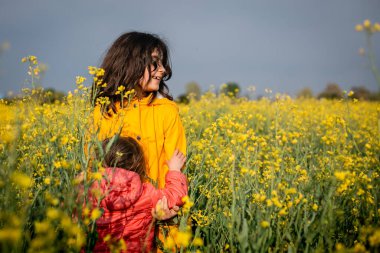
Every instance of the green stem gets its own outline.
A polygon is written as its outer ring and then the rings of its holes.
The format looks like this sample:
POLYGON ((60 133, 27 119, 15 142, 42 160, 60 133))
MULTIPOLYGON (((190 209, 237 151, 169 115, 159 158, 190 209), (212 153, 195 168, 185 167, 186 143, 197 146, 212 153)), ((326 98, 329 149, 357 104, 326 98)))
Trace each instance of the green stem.
POLYGON ((380 74, 376 65, 376 63, 375 56, 373 51, 372 42, 371 38, 372 34, 367 33, 366 39, 367 39, 368 52, 368 56, 370 64, 370 66, 371 70, 375 77, 377 83, 380 89, 380 74))

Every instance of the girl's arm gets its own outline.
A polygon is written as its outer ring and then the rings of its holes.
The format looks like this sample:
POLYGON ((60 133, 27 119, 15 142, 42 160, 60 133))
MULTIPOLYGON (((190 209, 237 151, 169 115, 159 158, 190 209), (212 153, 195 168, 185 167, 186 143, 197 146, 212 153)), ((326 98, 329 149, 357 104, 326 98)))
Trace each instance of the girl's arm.
POLYGON ((182 172, 181 174, 181 169, 186 161, 186 157, 179 150, 175 150, 173 155, 167 163, 169 170, 165 178, 165 188, 155 191, 152 197, 153 201, 153 205, 156 206, 157 202, 165 196, 166 197, 169 209, 173 208, 175 206, 182 206, 183 202, 182 203, 182 198, 188 194, 188 188, 186 176, 182 172))

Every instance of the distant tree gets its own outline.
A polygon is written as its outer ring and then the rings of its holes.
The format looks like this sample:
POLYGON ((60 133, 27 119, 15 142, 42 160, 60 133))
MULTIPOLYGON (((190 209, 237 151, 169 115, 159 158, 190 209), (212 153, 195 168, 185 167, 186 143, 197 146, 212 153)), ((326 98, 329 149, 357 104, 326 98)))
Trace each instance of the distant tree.
MULTIPOLYGON (((50 88, 44 89, 43 87, 39 86, 34 89, 35 92, 32 95, 29 93, 30 96, 41 104, 49 104, 54 103, 57 101, 61 102, 64 100, 65 94, 64 92, 55 90, 54 88, 50 88)), ((12 93, 3 99, 6 101, 11 104, 17 101, 21 101, 25 98, 25 94, 14 94, 12 93)))
POLYGON ((241 91, 240 87, 237 83, 233 82, 228 82, 222 86, 221 91, 223 93, 228 96, 235 97, 239 97, 240 91, 241 91))
POLYGON ((261 94, 259 94, 258 96, 257 94, 256 100, 263 100, 261 99, 265 98, 265 96, 261 94))
POLYGON ((351 98, 355 98, 359 100, 369 100, 371 96, 371 92, 366 88, 364 86, 361 86, 357 87, 352 87, 351 91, 355 92, 354 93, 351 97, 351 98))
POLYGON ((200 99, 201 95, 201 90, 199 84, 195 82, 189 82, 191 83, 187 83, 186 86, 185 94, 188 96, 191 94, 193 94, 195 99, 198 100, 200 99))
POLYGON ((330 83, 328 84, 327 84, 325 89, 318 95, 318 98, 336 99, 344 98, 343 97, 343 92, 341 88, 340 88, 338 84, 334 83, 330 83))
POLYGON ((42 103, 55 103, 53 102, 58 101, 62 102, 65 95, 64 93, 60 91, 56 91, 55 89, 51 88, 46 88, 48 89, 44 89, 42 95, 42 103))
POLYGON ((302 89, 297 93, 296 97, 299 98, 313 98, 313 93, 311 89, 307 87, 302 89))
POLYGON ((176 100, 177 103, 188 104, 190 101, 187 95, 186 94, 182 94, 178 96, 176 100))
POLYGON ((380 92, 373 92, 375 93, 371 93, 369 97, 369 100, 372 101, 380 101, 380 92))

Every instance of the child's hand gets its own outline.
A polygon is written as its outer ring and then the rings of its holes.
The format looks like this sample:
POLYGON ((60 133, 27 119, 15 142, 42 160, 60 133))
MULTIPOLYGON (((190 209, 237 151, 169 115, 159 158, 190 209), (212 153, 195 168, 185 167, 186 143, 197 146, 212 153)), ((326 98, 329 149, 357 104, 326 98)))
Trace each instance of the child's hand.
POLYGON ((153 208, 151 213, 152 213, 153 218, 157 219, 158 220, 164 220, 169 219, 177 215, 179 208, 178 206, 175 206, 171 209, 168 208, 168 204, 166 196, 163 197, 163 198, 158 201, 155 207, 156 208, 153 208))
POLYGON ((176 171, 181 171, 181 169, 183 166, 186 160, 186 158, 183 153, 176 149, 173 154, 170 160, 166 162, 169 168, 169 170, 176 171))

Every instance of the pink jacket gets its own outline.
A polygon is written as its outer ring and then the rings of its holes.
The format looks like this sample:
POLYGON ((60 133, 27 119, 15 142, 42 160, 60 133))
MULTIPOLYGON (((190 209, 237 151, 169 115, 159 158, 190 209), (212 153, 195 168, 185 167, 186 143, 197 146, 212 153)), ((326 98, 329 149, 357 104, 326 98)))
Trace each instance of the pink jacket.
MULTIPOLYGON (((99 182, 96 182, 91 186, 90 193, 92 189, 100 189, 104 197, 101 201, 100 206, 104 211, 103 215, 96 221, 98 235, 98 239, 93 252, 111 252, 103 239, 106 235, 110 234, 113 239, 119 240, 123 238, 127 246, 127 252, 150 252, 152 248, 152 244, 154 237, 154 224, 152 224, 152 216, 151 211, 155 206, 158 200, 165 196, 167 197, 169 209, 175 205, 179 206, 183 205, 182 198, 188 194, 186 175, 177 171, 168 171, 165 180, 165 188, 159 190, 149 183, 142 183, 138 174, 134 172, 118 168, 106 168, 103 179, 99 182)), ((96 197, 90 195, 89 199, 94 206, 98 205, 96 197)))

